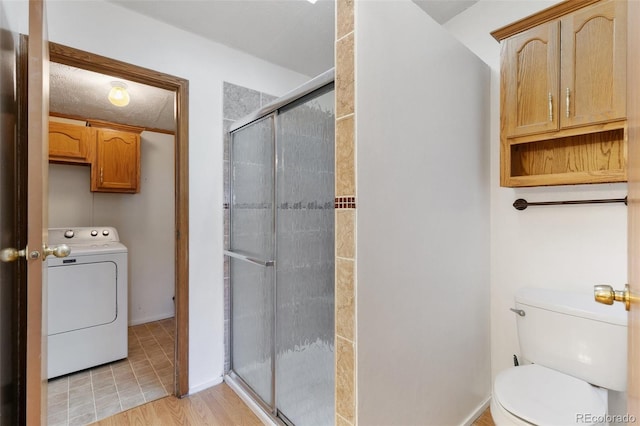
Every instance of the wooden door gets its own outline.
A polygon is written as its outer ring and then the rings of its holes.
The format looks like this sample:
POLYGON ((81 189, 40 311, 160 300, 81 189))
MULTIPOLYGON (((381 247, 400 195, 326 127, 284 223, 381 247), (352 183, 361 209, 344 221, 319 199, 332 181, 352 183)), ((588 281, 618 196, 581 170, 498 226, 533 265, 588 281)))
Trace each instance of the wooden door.
POLYGON ((2 29, 1 67, 10 69, 13 55, 13 76, 3 72, 0 81, 2 112, 0 123, 3 139, 0 155, 2 159, 0 190, 0 228, 1 292, 0 303, 5 309, 8 300, 17 305, 9 308, 7 315, 3 309, 0 335, 2 339, 2 355, 9 354, 9 360, 2 359, 0 376, 3 384, 0 422, 4 424, 46 424, 46 406, 41 402, 46 401, 46 331, 43 326, 43 308, 46 304, 46 282, 44 256, 47 226, 47 212, 45 187, 47 175, 48 72, 48 46, 45 29, 43 0, 30 0, 29 5, 29 38, 21 37, 16 61, 16 37, 2 29), (5 51, 5 47, 13 44, 13 48, 5 51), (7 367, 16 369, 8 373, 7 367))
POLYGON ((97 139, 96 162, 92 169, 92 191, 121 192, 138 192, 139 185, 140 155, 140 135, 127 132, 97 129, 97 139))
POLYGON ((0 249, 2 249, 0 267, 0 387, 2 394, 0 401, 0 425, 25 424, 25 384, 24 377, 26 368, 24 355, 26 344, 23 336, 26 327, 24 305, 26 298, 26 264, 24 260, 12 260, 15 256, 15 250, 26 246, 26 209, 25 188, 17 183, 25 180, 26 140, 22 118, 26 104, 24 81, 19 78, 26 66, 26 40, 5 28, 0 28, 0 141, 0 216, 0 249))
POLYGON ((626 1, 618 0, 610 0, 595 4, 575 12, 562 20, 561 40, 562 46, 560 95, 562 97, 561 128, 626 118, 626 109, 627 7, 626 1))
MULTIPOLYGON (((640 420, 640 55, 629 55, 628 72, 628 142, 628 184, 629 188, 628 201, 628 276, 632 299, 629 317, 628 385, 628 412, 640 420)), ((628 43, 629 52, 640 52, 640 2, 631 0, 628 4, 628 43)))
POLYGON ((502 47, 502 110, 512 112, 506 118, 506 136, 509 137, 557 130, 559 123, 558 117, 559 41, 559 21, 553 21, 538 26, 506 40, 502 47))
POLYGON ((28 89, 27 101, 28 105, 27 123, 28 128, 27 195, 27 278, 26 333, 26 419, 27 425, 46 424, 46 371, 47 363, 46 340, 46 330, 43 326, 44 309, 46 305, 46 280, 43 248, 46 244, 48 228, 46 194, 48 170, 48 111, 49 103, 48 42, 46 34, 44 0, 29 0, 28 75, 27 79, 28 89))

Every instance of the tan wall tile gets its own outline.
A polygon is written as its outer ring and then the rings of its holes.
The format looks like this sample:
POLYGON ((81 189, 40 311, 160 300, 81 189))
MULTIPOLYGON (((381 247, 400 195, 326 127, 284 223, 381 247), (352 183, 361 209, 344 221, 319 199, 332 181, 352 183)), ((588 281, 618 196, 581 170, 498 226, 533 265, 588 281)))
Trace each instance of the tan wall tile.
POLYGON ((336 316, 335 320, 336 324, 336 334, 344 337, 350 340, 354 341, 354 316, 355 312, 354 297, 354 261, 341 259, 336 259, 336 279, 337 283, 336 288, 336 316))
POLYGON ((354 116, 350 116, 345 118, 341 119, 336 122, 336 191, 336 197, 348 195, 355 195, 354 140, 354 116))
POLYGON ((336 256, 344 258, 353 259, 355 255, 354 226, 355 228, 355 211, 348 209, 346 210, 336 210, 336 256))
MULTIPOLYGON (((336 209, 336 291, 336 379, 335 383, 336 393, 336 415, 335 424, 339 426, 350 426, 355 424, 356 401, 355 388, 355 328, 354 324, 355 312, 355 259, 355 209, 336 209)), ((354 0, 337 0, 336 11, 336 58, 335 90, 336 102, 336 173, 335 182, 336 198, 355 195, 355 155, 354 114, 355 110, 354 71, 354 0)))
POLYGON ((354 112, 354 35, 352 32, 350 35, 336 42, 336 64, 335 85, 336 107, 336 117, 341 117, 350 114, 354 112))
POLYGON ((355 417, 355 399, 354 372, 355 356, 354 345, 350 342, 337 336, 336 341, 336 412, 349 422, 354 423, 355 417))
POLYGON ((340 38, 354 30, 354 7, 353 0, 337 0, 337 6, 336 15, 337 19, 336 32, 336 39, 340 39, 340 38))
POLYGON ((340 416, 338 415, 336 415, 335 424, 337 426, 352 426, 352 423, 349 422, 340 416))

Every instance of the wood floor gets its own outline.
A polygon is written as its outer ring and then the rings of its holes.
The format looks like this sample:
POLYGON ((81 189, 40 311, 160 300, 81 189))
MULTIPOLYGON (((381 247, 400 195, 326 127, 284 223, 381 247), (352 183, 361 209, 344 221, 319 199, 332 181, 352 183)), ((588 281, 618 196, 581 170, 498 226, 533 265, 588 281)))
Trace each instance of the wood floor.
POLYGON ((491 416, 489 407, 487 408, 479 418, 475 420, 472 426, 495 426, 495 424, 491 416))
MULTIPOLYGON (((262 423, 227 384, 224 383, 181 399, 169 396, 126 411, 92 424, 96 426, 125 426, 129 425, 144 426, 150 425, 159 426, 172 426, 176 425, 189 426, 203 426, 207 425, 218 426, 261 426, 262 423)), ((471 426, 494 426, 488 407, 481 416, 471 426)))
POLYGON ((191 425, 196 426, 213 425, 227 426, 231 425, 242 426, 262 426, 261 422, 228 385, 223 383, 179 400, 172 396, 160 399, 102 420, 93 424, 99 426, 122 426, 131 425, 142 426, 151 425, 158 426, 191 425))

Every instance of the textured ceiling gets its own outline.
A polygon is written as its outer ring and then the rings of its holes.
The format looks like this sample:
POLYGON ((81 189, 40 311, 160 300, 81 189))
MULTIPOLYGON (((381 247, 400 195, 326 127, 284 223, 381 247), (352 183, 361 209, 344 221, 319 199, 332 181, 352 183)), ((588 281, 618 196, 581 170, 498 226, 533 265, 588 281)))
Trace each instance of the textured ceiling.
POLYGON ((117 123, 170 131, 174 131, 175 124, 174 115, 174 92, 121 79, 52 62, 50 66, 50 112, 67 116, 88 119, 97 119, 117 123), (109 102, 107 97, 112 81, 124 81, 130 96, 130 104, 125 107, 116 107, 109 102))

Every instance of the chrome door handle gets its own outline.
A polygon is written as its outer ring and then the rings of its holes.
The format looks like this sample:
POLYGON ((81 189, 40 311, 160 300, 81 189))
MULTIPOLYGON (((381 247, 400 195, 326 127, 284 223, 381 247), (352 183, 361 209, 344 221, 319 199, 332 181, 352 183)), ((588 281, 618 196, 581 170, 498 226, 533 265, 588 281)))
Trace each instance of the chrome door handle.
POLYGON ((224 250, 223 253, 227 256, 245 261, 260 266, 267 267, 271 267, 275 265, 275 260, 266 260, 258 259, 252 256, 228 250, 224 250))
POLYGON ((522 317, 524 317, 526 314, 524 310, 520 309, 510 308, 511 311, 522 317))
POLYGON ((43 246, 43 262, 48 256, 53 255, 59 258, 67 257, 72 252, 69 246, 65 244, 61 244, 54 247, 43 246))
POLYGON ((617 291, 613 289, 611 285, 598 285, 594 286, 594 298, 596 302, 611 305, 616 301, 625 302, 625 309, 628 311, 630 308, 630 301, 631 301, 629 285, 626 283, 624 291, 617 291))

